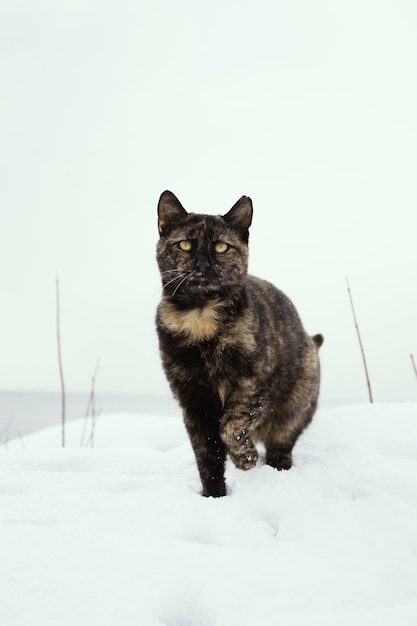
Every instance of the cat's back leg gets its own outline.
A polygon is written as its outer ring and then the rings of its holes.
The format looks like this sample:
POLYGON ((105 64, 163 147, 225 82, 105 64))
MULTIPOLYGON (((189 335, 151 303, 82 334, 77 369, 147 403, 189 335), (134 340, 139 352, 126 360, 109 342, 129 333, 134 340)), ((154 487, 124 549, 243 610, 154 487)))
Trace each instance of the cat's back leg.
POLYGON ((266 451, 266 464, 279 470, 287 470, 291 468, 292 464, 292 451, 300 433, 301 432, 292 433, 288 432, 283 428, 277 428, 275 431, 273 428, 269 428, 262 438, 266 451))
POLYGON ((306 427, 310 423, 316 409, 317 402, 313 400, 308 406, 301 408, 296 412, 290 412, 279 409, 273 409, 270 421, 268 423, 259 434, 259 438, 264 444, 266 451, 266 463, 271 466, 279 470, 289 470, 292 466, 292 455, 293 449, 299 437, 306 427))

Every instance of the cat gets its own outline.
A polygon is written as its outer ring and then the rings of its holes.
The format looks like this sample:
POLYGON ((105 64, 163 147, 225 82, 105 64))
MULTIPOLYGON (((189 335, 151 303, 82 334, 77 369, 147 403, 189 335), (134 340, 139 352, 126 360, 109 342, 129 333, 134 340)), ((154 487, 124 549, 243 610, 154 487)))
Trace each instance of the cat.
POLYGON ((183 411, 184 421, 197 463, 204 496, 220 497, 226 495, 225 462, 228 454, 237 468, 248 470, 256 465, 258 457, 256 442, 263 442, 266 452, 266 463, 279 470, 289 469, 292 464, 292 450, 300 434, 311 421, 317 406, 320 381, 318 350, 323 341, 322 335, 309 336, 304 329, 295 308, 287 296, 269 283, 248 274, 248 242, 253 210, 251 198, 244 196, 223 216, 188 213, 171 191, 161 193, 158 205, 158 225, 160 237, 157 246, 157 259, 162 281, 162 298, 157 310, 156 325, 163 368, 173 393, 183 411))

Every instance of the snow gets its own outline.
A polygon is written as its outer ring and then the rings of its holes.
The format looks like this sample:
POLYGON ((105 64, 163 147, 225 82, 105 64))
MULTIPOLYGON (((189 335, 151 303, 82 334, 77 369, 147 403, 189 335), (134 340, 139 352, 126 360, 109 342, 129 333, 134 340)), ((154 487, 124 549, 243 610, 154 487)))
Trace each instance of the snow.
POLYGON ((281 473, 263 464, 262 456, 256 468, 245 473, 227 464, 228 497, 220 499, 203 498, 193 455, 180 419, 167 416, 103 415, 97 419, 94 448, 79 448, 82 422, 70 422, 67 429, 68 448, 60 449, 60 428, 54 427, 32 434, 23 441, 14 440, 0 450, 0 525, 1 529, 0 616, 1 626, 26 626, 34 620, 43 626, 164 626, 305 625, 336 626, 409 625, 417 623, 417 404, 355 405, 319 412, 296 446, 293 469, 281 473))

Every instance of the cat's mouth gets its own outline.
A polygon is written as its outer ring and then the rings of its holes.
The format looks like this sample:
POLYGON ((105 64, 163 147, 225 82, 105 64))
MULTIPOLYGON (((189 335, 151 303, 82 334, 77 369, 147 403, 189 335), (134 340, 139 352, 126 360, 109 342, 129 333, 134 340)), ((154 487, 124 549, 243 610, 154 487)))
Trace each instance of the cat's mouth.
POLYGON ((202 272, 195 271, 186 273, 186 272, 178 274, 174 278, 170 278, 164 286, 166 292, 171 298, 183 300, 190 300, 211 298, 221 293, 223 288, 220 284, 217 276, 206 270, 202 272))
POLYGON ((189 277, 186 283, 186 288, 191 290, 195 289, 199 291, 207 289, 213 289, 215 286, 212 280, 205 274, 197 274, 189 277))
POLYGON ((181 287, 182 294, 187 295, 203 297, 211 297, 219 291, 218 284, 206 273, 194 273, 188 276, 181 287))

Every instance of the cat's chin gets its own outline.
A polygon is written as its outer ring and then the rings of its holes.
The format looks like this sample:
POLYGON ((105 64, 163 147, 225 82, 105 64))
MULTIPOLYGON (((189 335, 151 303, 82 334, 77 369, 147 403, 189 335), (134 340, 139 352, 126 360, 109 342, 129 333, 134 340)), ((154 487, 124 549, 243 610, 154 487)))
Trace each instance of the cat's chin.
POLYGON ((192 298, 206 299, 210 299, 217 296, 221 294, 221 289, 213 285, 207 284, 208 285, 200 284, 190 285, 185 292, 185 294, 192 298))

